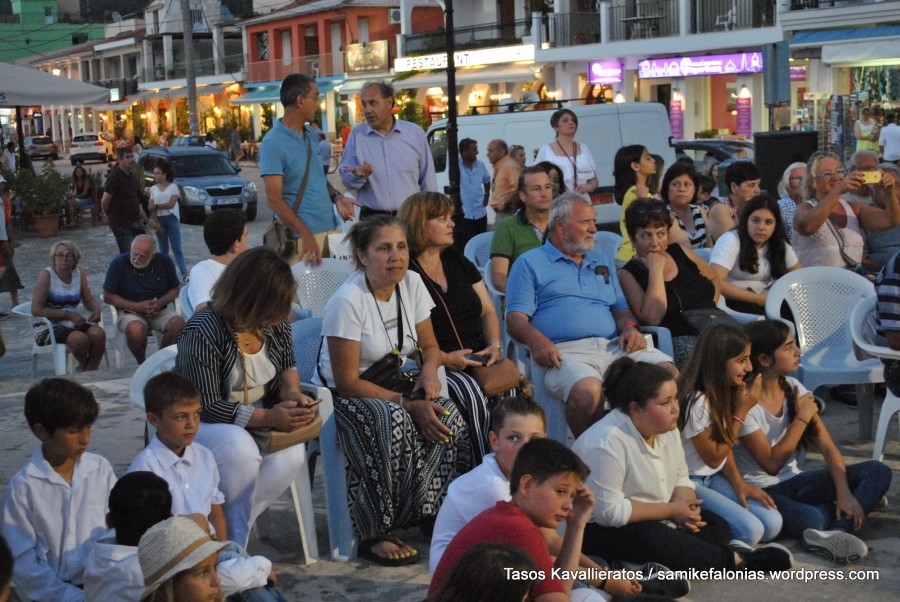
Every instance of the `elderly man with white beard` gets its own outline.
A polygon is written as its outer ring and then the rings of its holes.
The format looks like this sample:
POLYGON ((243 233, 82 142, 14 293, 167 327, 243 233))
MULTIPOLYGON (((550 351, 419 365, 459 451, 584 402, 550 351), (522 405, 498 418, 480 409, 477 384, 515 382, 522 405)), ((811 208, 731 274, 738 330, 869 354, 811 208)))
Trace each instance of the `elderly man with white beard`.
POLYGON ((117 328, 125 334, 127 345, 139 364, 143 363, 146 357, 146 345, 150 328, 163 334, 159 344, 161 348, 175 343, 184 323, 184 318, 176 313, 173 303, 178 296, 180 283, 172 259, 166 255, 157 253, 156 240, 148 235, 138 235, 132 243, 130 252, 119 255, 113 259, 108 269, 104 285, 104 301, 118 309, 117 328))

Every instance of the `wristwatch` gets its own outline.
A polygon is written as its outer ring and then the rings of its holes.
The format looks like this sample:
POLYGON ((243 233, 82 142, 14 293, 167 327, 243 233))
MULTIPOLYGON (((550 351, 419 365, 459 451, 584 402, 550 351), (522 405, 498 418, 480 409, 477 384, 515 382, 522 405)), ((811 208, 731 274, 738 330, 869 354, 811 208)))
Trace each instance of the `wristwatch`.
POLYGON ((330 194, 330 201, 333 203, 335 203, 337 197, 340 196, 341 196, 342 193, 335 191, 337 192, 330 194))

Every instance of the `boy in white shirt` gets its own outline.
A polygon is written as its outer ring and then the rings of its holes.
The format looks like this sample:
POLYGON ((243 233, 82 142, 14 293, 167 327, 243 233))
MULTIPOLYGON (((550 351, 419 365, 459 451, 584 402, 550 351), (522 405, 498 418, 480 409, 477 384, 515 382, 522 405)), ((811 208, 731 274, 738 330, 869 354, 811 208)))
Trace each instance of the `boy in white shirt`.
POLYGON ((110 493, 107 523, 110 531, 94 543, 86 562, 84 578, 85 599, 93 601, 125 601, 138 600, 146 589, 138 557, 138 543, 142 535, 151 527, 171 517, 172 498, 167 481, 148 471, 140 471, 127 474, 118 481, 110 493))
POLYGON ((3 505, 3 532, 15 558, 14 582, 21 597, 38 602, 80 602, 86 596, 81 588, 85 562, 92 543, 104 533, 108 495, 116 480, 112 467, 104 457, 86 452, 91 436, 91 428, 99 413, 99 407, 91 392, 79 384, 60 378, 48 378, 31 387, 25 397, 25 416, 31 430, 42 443, 28 462, 12 479, 5 490, 3 505))
MULTIPOLYGON (((167 481, 172 497, 172 514, 190 516, 197 519, 205 519, 210 533, 216 540, 227 541, 227 526, 222 506, 225 497, 219 489, 219 474, 213 454, 209 449, 194 441, 200 422, 200 394, 193 382, 174 372, 163 372, 150 379, 144 389, 144 396, 148 422, 158 430, 149 444, 133 461, 127 472, 146 470, 155 473, 167 481)), ((273 587, 276 579, 271 561, 261 556, 249 556, 244 549, 233 542, 220 553, 216 568, 221 580, 221 587, 226 596, 241 592, 247 600, 260 600, 282 601, 284 597, 273 587)))

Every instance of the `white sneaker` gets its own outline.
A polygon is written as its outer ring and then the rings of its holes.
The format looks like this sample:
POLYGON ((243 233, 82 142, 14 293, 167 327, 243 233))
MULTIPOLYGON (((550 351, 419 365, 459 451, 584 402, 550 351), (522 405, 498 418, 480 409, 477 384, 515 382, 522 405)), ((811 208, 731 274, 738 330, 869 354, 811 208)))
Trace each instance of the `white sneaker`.
POLYGON ((867 555, 868 549, 865 543, 854 535, 841 531, 824 531, 812 529, 806 529, 803 533, 801 540, 801 547, 808 552, 821 556, 839 564, 845 564, 857 561, 867 555))

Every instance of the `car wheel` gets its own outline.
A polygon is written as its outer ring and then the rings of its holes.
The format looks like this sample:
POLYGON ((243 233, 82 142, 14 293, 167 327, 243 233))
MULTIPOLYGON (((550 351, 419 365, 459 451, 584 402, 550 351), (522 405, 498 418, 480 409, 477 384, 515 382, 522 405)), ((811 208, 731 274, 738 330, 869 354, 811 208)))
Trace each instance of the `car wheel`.
POLYGON ((54 161, 59 159, 59 155, 56 153, 55 152, 52 156, 52 158, 54 161))
POLYGON ((251 204, 247 206, 246 214, 246 218, 248 222, 254 221, 257 215, 257 204, 251 204))
POLYGON ((77 164, 77 162, 75 158, 71 158, 70 161, 72 166, 76 166, 77 164))

